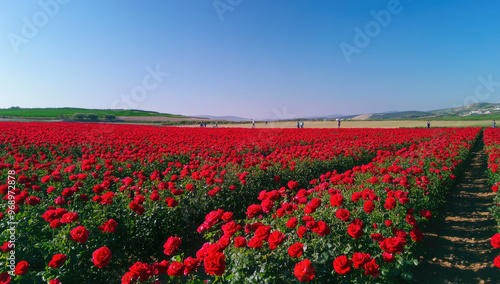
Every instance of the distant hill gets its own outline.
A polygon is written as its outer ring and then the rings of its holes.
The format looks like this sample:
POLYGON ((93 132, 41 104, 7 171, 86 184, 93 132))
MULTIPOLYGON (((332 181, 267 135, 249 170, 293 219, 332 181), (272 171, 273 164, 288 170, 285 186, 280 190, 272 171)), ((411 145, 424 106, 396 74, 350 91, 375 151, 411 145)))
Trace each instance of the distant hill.
POLYGON ((371 120, 400 120, 415 119, 428 120, 426 119, 435 120, 481 120, 500 119, 500 104, 488 103, 476 103, 464 106, 451 108, 427 111, 409 111, 393 112, 379 113, 365 114, 354 116, 348 116, 341 118, 344 119, 371 120))
POLYGON ((388 113, 374 114, 369 118, 375 120, 396 119, 410 119, 419 118, 430 117, 434 115, 434 114, 430 112, 416 111, 406 111, 402 112, 394 112, 388 113))
POLYGON ((14 107, 6 109, 0 109, 0 117, 33 118, 33 117, 40 118, 59 118, 67 116, 72 116, 77 113, 84 114, 95 114, 102 118, 104 115, 125 116, 157 116, 179 118, 183 118, 187 116, 162 113, 152 111, 134 110, 106 109, 96 109, 74 108, 23 108, 14 107))
POLYGON ((251 121, 251 119, 234 116, 221 116, 203 115, 197 115, 194 117, 200 118, 204 118, 212 120, 231 121, 239 122, 242 121, 251 121))

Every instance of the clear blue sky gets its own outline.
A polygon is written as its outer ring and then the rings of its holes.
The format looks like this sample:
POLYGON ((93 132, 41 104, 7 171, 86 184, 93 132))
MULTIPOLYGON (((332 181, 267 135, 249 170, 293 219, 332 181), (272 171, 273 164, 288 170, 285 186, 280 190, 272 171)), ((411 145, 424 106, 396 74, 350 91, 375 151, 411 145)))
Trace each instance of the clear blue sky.
POLYGON ((233 115, 257 119, 283 117, 381 112, 397 110, 428 110, 456 106, 477 101, 499 102, 500 94, 500 1, 430 0, 373 1, 317 0, 313 1, 223 0, 134 1, 130 0, 66 0, 16 1, 0 0, 0 107, 38 107, 133 108, 188 115, 233 115), (372 12, 381 13, 381 23, 376 23, 372 12), (483 88, 480 77, 494 82, 483 88), (357 35, 356 27, 365 34, 367 28, 370 35, 357 35), (347 54, 340 46, 349 47, 347 54))

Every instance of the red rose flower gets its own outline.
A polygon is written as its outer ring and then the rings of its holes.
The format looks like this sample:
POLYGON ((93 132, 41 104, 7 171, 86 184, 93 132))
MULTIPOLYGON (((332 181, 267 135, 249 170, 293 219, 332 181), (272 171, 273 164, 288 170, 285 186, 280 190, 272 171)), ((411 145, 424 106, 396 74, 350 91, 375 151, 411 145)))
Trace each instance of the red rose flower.
POLYGON ((41 200, 37 197, 33 196, 31 196, 26 199, 26 202, 28 205, 35 206, 39 204, 41 200))
POLYGON ((153 274, 154 273, 153 268, 153 266, 145 263, 137 262, 136 261, 129 269, 129 273, 130 278, 135 279, 139 279, 140 282, 144 282, 148 280, 153 274))
POLYGON ((334 270, 339 274, 342 275, 348 273, 351 269, 351 265, 352 261, 347 258, 347 256, 343 255, 336 258, 333 263, 334 270))
POLYGON ((341 208, 336 211, 336 217, 344 221, 345 222, 347 222, 350 216, 349 210, 341 208))
POLYGON ((170 236, 164 245, 165 250, 164 251, 165 254, 168 255, 173 255, 175 250, 180 246, 182 242, 181 238, 170 236))
POLYGON ((261 206, 257 204, 253 204, 248 207, 246 214, 247 214, 249 218, 253 218, 256 214, 258 214, 262 212, 262 208, 261 206))
POLYGON ((352 257, 352 261, 356 269, 364 267, 364 264, 370 261, 371 257, 371 255, 366 253, 354 253, 352 257))
POLYGON ((369 236, 371 237, 373 241, 381 242, 382 241, 385 239, 383 235, 379 233, 374 233, 369 236))
POLYGON ((129 208, 133 210, 133 211, 139 215, 142 215, 145 211, 144 207, 139 204, 139 203, 135 201, 131 201, 129 204, 129 208))
POLYGON ((102 225, 97 228, 102 232, 108 232, 113 233, 116 231, 117 223, 114 219, 111 219, 107 221, 102 225))
POLYGON ((166 260, 163 260, 159 263, 154 263, 153 266, 153 271, 155 275, 166 274, 167 274, 168 268, 170 264, 170 262, 166 260))
POLYGON ((365 269, 365 275, 370 275, 374 277, 378 277, 379 273, 380 273, 379 269, 379 265, 377 265, 375 259, 372 259, 370 262, 366 263, 364 267, 365 269))
POLYGON ((24 261, 21 261, 16 265, 14 273, 17 275, 23 275, 27 273, 29 269, 29 265, 28 262, 24 261))
POLYGON ((193 185, 191 184, 187 184, 185 188, 186 188, 186 190, 190 191, 194 191, 195 190, 193 185))
POLYGON ((395 256, 393 254, 384 252, 382 255, 384 262, 389 263, 391 263, 395 261, 395 256))
POLYGON ((392 238, 388 238, 384 240, 384 241, 380 243, 380 248, 385 252, 393 254, 396 253, 402 253, 404 250, 404 244, 399 237, 392 237, 392 238))
POLYGON ((396 207, 397 203, 396 204, 396 199, 392 197, 388 197, 385 202, 384 207, 388 210, 394 209, 396 207))
POLYGON ((8 242, 6 242, 1 246, 1 250, 4 252, 8 252, 12 251, 15 247, 15 244, 12 243, 7 241, 8 242))
POLYGON ((500 268, 500 255, 498 256, 494 259, 494 265, 499 268, 500 268))
POLYGON ((226 248, 231 244, 231 238, 225 235, 223 235, 219 240, 217 243, 219 244, 220 248, 221 252, 222 251, 226 248))
POLYGON ((303 244, 301 243, 296 243, 289 247, 288 252, 288 253, 291 257, 295 257, 299 258, 302 254, 304 250, 303 249, 303 244))
POLYGON ((417 223, 415 218, 412 215, 408 214, 405 219, 407 223, 413 226, 417 224, 415 223, 417 223))
POLYGON ((324 222, 323 221, 319 221, 315 224, 317 225, 311 230, 320 236, 325 236, 329 234, 330 233, 330 229, 328 225, 324 222))
POLYGON ((170 276, 182 276, 184 273, 184 264, 180 262, 174 261, 168 266, 167 273, 170 276))
POLYGON ((246 239, 244 237, 240 236, 234 238, 235 247, 239 248, 240 247, 246 247, 247 243, 246 239))
POLYGON ((49 267, 54 268, 58 268, 60 267, 66 262, 67 258, 65 254, 55 254, 57 255, 53 255, 52 259, 49 263, 49 267))
POLYGON ((364 208, 363 206, 365 212, 369 214, 370 214, 374 211, 375 207, 375 206, 372 201, 368 200, 366 202, 365 200, 364 206, 364 208))
POLYGON ((101 247, 93 252, 92 256, 92 260, 95 266, 102 269, 103 268, 108 265, 108 264, 111 259, 112 255, 111 250, 107 247, 101 247))
POLYGON ((274 202, 270 199, 264 199, 261 203, 262 210, 266 213, 269 213, 273 206, 274 206, 274 202))
POLYGON ((180 203, 177 200, 171 197, 167 197, 165 200, 165 201, 170 208, 174 208, 180 203))
POLYGON ((416 242, 421 242, 423 240, 424 236, 422 232, 418 229, 413 229, 410 233, 411 238, 416 242))
POLYGON ((256 236, 255 236, 247 243, 248 247, 253 248, 261 248, 263 244, 263 240, 260 238, 256 236))
POLYGON ((335 207, 339 207, 342 206, 344 199, 344 197, 340 194, 335 194, 330 197, 330 204, 335 207))
POLYGON ((85 227, 81 226, 79 226, 75 228, 70 232, 71 236, 69 239, 74 241, 76 242, 83 243, 87 242, 90 231, 88 231, 85 227))
POLYGON ((257 237, 263 240, 267 240, 269 236, 271 231, 271 227, 269 226, 259 226, 256 231, 255 233, 255 237, 257 237))
POLYGON ((233 213, 231 212, 226 212, 222 215, 221 219, 226 222, 230 222, 233 218, 233 213))
POLYGON ((183 263, 184 265, 184 275, 188 275, 189 274, 193 271, 197 269, 201 264, 201 260, 197 258, 194 258, 190 256, 191 257, 186 258, 183 263))
POLYGON ((268 240, 270 249, 273 250, 284 241, 285 237, 286 236, 282 233, 278 231, 274 231, 274 232, 270 234, 268 240))
POLYGON ((495 248, 500 248, 500 233, 496 233, 491 239, 491 245, 495 248))
POLYGON ((299 183, 296 181, 289 181, 288 184, 289 189, 293 190, 297 188, 298 188, 299 183))
POLYGON ((63 223, 72 223, 78 220, 78 215, 75 211, 74 213, 70 212, 68 213, 66 213, 62 216, 61 221, 63 223))
POLYGON ((357 239, 363 236, 363 231, 361 226, 353 223, 352 223, 348 226, 348 230, 347 231, 349 235, 355 239, 357 239))
POLYGON ((432 219, 432 214, 429 210, 423 209, 420 212, 422 217, 429 220, 432 219))
POLYGON ((214 252, 216 253, 211 254, 206 257, 205 256, 204 262, 205 270, 207 274, 212 275, 221 276, 224 272, 226 268, 225 261, 225 257, 223 253, 219 252, 214 252))
POLYGON ((294 270, 294 275, 302 282, 308 282, 312 280, 314 278, 316 270, 308 259, 306 259, 296 264, 294 270))
POLYGON ((294 228, 298 225, 298 221, 296 217, 293 217, 291 218, 287 221, 286 226, 289 228, 294 228))
POLYGON ((233 221, 230 221, 222 226, 221 228, 224 233, 224 235, 231 237, 236 231, 241 230, 241 225, 238 224, 233 221))
POLYGON ((11 283, 11 277, 7 271, 0 273, 0 284, 7 284, 11 283))
POLYGON ((63 205, 67 202, 66 201, 62 196, 61 198, 60 196, 56 198, 54 202, 56 205, 63 205))
POLYGON ((121 280, 121 284, 129 284, 134 280, 133 275, 131 272, 127 272, 122 278, 121 280))
POLYGON ((300 239, 301 238, 302 238, 307 231, 308 229, 306 227, 302 226, 298 229, 297 233, 300 239))

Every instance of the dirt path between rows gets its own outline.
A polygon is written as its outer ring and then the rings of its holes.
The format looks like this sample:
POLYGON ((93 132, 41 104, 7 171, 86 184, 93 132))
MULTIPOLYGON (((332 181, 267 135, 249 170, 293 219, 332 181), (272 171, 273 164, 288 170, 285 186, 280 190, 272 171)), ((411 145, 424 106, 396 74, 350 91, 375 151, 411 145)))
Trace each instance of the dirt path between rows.
POLYGON ((487 168, 486 155, 483 150, 484 143, 480 143, 478 147, 474 147, 470 166, 466 171, 463 178, 457 186, 452 190, 437 219, 426 228, 424 242, 426 252, 420 265, 415 271, 416 283, 500 283, 500 270, 493 266, 493 260, 496 255, 490 243, 490 238, 494 234, 495 222, 488 208, 492 206, 494 196, 485 173, 487 168))

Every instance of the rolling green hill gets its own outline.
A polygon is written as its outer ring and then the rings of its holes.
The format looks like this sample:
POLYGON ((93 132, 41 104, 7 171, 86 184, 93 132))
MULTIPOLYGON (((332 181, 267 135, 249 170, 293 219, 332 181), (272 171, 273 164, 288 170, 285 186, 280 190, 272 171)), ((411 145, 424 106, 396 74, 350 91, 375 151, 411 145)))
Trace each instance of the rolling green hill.
POLYGON ((396 119, 411 119, 434 116, 434 114, 430 112, 414 111, 406 111, 402 112, 387 113, 381 114, 374 114, 369 118, 375 120, 396 119))
MULTIPOLYGON (((446 120, 500 120, 500 104, 488 103, 476 103, 459 107, 435 110, 427 111, 408 111, 385 113, 374 113, 369 116, 368 120, 446 120)), ((344 117, 347 119, 352 117, 344 117)))
POLYGON ((76 113, 87 114, 95 114, 101 117, 106 115, 123 116, 152 116, 175 117, 182 118, 186 116, 178 115, 168 114, 151 111, 133 110, 122 110, 100 109, 71 108, 10 108, 8 109, 0 109, 0 116, 5 117, 28 118, 34 117, 43 118, 59 118, 63 116, 72 116, 76 113))

